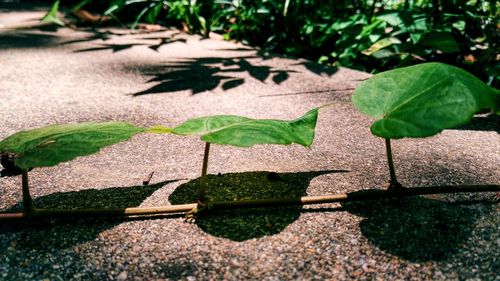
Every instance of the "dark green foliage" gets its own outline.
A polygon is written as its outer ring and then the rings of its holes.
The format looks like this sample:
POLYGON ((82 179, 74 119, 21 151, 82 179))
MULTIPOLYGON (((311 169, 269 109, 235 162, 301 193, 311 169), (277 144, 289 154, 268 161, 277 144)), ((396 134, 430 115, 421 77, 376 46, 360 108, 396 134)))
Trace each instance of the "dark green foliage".
MULTIPOLYGON (((371 72, 377 72, 423 62, 443 62, 464 68, 492 86, 499 87, 498 75, 500 71, 497 57, 500 39, 498 35, 499 14, 497 1, 433 0, 414 1, 346 0, 220 0, 215 1, 201 0, 115 0, 106 5, 97 0, 81 0, 76 3, 67 0, 60 3, 79 8, 100 4, 109 7, 100 12, 125 21, 130 20, 132 29, 140 21, 151 23, 158 22, 179 27, 186 31, 207 36, 211 30, 223 34, 226 39, 233 39, 274 52, 303 57, 324 63, 345 66, 371 72)), ((45 19, 61 23, 56 16, 59 0, 57 0, 45 19)))
POLYGON ((330 1, 307 0, 272 1, 245 1, 218 1, 219 5, 215 10, 212 29, 224 33, 226 38, 239 40, 275 52, 304 57, 326 63, 345 66, 371 72, 376 72, 423 62, 437 61, 462 67, 479 77, 490 85, 498 85, 498 65, 496 57, 499 39, 497 30, 498 18, 495 1, 447 1, 443 0, 425 1, 330 1))

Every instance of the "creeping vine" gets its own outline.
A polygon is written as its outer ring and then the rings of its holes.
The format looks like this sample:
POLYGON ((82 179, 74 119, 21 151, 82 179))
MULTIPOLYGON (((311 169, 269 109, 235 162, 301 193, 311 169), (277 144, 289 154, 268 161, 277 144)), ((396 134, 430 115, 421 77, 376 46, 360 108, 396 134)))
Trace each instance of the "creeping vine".
POLYGON ((247 147, 260 144, 301 145, 309 148, 313 144, 319 111, 330 104, 315 108, 293 120, 255 119, 232 115, 217 115, 190 119, 175 127, 156 126, 149 128, 140 127, 124 122, 85 123, 54 125, 18 132, 0 141, 0 152, 6 155, 15 155, 14 163, 22 172, 23 213, 0 213, 0 220, 44 216, 111 215, 127 216, 132 215, 147 215, 186 211, 188 220, 195 219, 197 214, 207 208, 229 208, 250 206, 312 204, 374 199, 437 193, 500 191, 499 185, 428 188, 405 188, 397 179, 391 145, 391 139, 430 137, 443 131, 469 122, 473 115, 481 110, 488 109, 500 115, 500 91, 486 85, 475 77, 461 69, 440 63, 427 63, 385 72, 375 75, 358 86, 352 98, 353 105, 362 112, 377 119, 371 126, 371 133, 385 140, 387 160, 390 178, 388 189, 323 196, 308 196, 295 199, 272 198, 264 200, 255 200, 228 202, 211 202, 206 196, 206 182, 210 145, 214 144, 247 147), (128 140, 135 135, 142 133, 176 134, 185 136, 198 135, 205 143, 205 148, 197 203, 147 208, 64 210, 37 209, 33 204, 29 188, 28 171, 37 167, 48 167, 83 156, 93 154, 105 147, 128 140))

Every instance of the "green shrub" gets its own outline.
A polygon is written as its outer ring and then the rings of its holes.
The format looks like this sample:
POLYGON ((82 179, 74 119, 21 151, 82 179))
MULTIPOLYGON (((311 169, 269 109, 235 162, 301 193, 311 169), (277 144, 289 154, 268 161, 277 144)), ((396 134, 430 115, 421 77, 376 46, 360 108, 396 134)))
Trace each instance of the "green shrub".
MULTIPOLYGON (((213 1, 203 0, 116 0, 110 2, 104 13, 133 21, 132 28, 140 21, 152 23, 157 22, 181 27, 186 31, 207 36, 212 31, 223 34, 227 40, 236 40, 273 52, 306 58, 326 64, 349 67, 373 73, 423 62, 443 62, 464 68, 492 86, 498 86, 499 62, 498 29, 500 4, 495 1, 465 0, 421 0, 417 1, 373 0, 222 0, 213 1)), ((98 0, 84 0, 74 6, 80 8, 98 0)), ((49 20, 57 21, 54 13, 57 7, 50 14, 49 20)))

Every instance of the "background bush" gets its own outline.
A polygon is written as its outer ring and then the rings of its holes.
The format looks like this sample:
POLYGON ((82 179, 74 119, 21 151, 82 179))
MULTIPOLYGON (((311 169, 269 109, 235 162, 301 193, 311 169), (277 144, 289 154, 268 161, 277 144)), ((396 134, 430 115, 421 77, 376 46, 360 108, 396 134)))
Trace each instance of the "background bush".
POLYGON ((223 34, 225 39, 239 41, 272 52, 311 59, 322 63, 353 68, 373 73, 422 62, 439 61, 461 67, 474 74, 490 85, 498 87, 499 59, 499 10, 500 4, 493 0, 303 0, 220 0, 216 1, 200 0, 122 0, 108 1, 87 0, 76 3, 79 7, 92 6, 101 8, 103 14, 114 15, 124 21, 159 23, 179 27, 186 31, 207 36, 211 31, 223 34))

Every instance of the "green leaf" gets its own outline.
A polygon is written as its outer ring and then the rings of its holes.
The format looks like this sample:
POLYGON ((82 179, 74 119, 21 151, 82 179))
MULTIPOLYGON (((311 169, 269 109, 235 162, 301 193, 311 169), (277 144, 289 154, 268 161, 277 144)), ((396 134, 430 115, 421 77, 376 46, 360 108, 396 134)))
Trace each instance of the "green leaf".
POLYGON ((452 24, 453 27, 460 31, 464 31, 466 26, 466 22, 462 20, 460 20, 452 24))
POLYGON ((146 13, 145 17, 145 21, 149 23, 153 23, 157 22, 157 20, 158 16, 163 8, 163 3, 161 2, 156 4, 146 13))
POLYGON ((125 0, 116 0, 112 2, 109 7, 104 13, 104 15, 109 15, 118 10, 123 8, 126 4, 125 5, 125 0))
POLYGON ((460 50, 458 45, 451 33, 443 32, 434 32, 425 35, 420 41, 421 44, 441 51, 444 53, 450 53, 459 52, 460 50))
POLYGON ((132 24, 130 29, 133 30, 135 29, 141 19, 150 9, 150 7, 145 7, 136 17, 134 23, 132 24))
POLYGON ((380 14, 380 15, 375 16, 379 19, 386 22, 390 25, 394 26, 398 26, 402 32, 408 32, 423 31, 427 30, 427 14, 416 13, 412 11, 400 10, 402 11, 392 11, 380 14))
POLYGON ((424 32, 428 31, 428 15, 424 14, 418 13, 411 11, 401 10, 403 11, 391 11, 375 16, 379 19, 386 22, 390 25, 395 27, 395 30, 391 32, 391 36, 397 36, 401 34, 409 33, 409 36, 413 42, 413 43, 417 43, 421 38, 424 32))
POLYGON ((407 15, 399 12, 388 12, 390 13, 385 13, 377 15, 377 18, 381 20, 385 21, 389 24, 393 26, 397 26, 402 24, 404 23, 403 16, 405 16, 407 15))
POLYGON ((16 153, 15 165, 23 169, 29 169, 35 167, 44 167, 53 166, 63 162, 71 160, 79 156, 89 155, 97 152, 102 148, 128 139, 135 134, 146 130, 124 122, 106 122, 102 123, 84 123, 74 124, 52 125, 31 130, 18 132, 8 137, 0 142, 0 152, 16 153))
POLYGON ((496 100, 494 105, 493 110, 494 111, 496 115, 500 115, 500 91, 498 90, 495 91, 496 96, 495 98, 496 100))
POLYGON ((178 126, 173 129, 172 133, 180 135, 201 135, 201 139, 206 142, 244 147, 250 147, 256 144, 281 144, 286 145, 294 143, 300 144, 307 147, 312 144, 314 137, 314 132, 318 114, 318 108, 311 110, 301 117, 291 121, 279 120, 249 119, 245 117, 229 115, 208 116, 189 120, 178 126))
POLYGON ((382 49, 370 55, 373 57, 377 59, 384 59, 389 58, 396 55, 397 54, 387 49, 382 49))
POLYGON ((82 0, 76 4, 69 9, 73 12, 75 12, 79 10, 83 7, 93 1, 91 0, 82 0))
POLYGON ((382 35, 386 26, 386 24, 385 22, 378 19, 374 19, 374 20, 371 24, 367 25, 364 26, 360 34, 359 33, 360 38, 369 37, 367 36, 373 35, 378 31, 376 30, 380 30, 380 34, 382 35))
POLYGON ((64 26, 64 24, 57 16, 57 14, 59 10, 59 6, 60 0, 56 0, 53 4, 50 9, 47 13, 42 19, 42 21, 49 22, 51 22, 59 25, 64 26))
POLYGON ((376 42, 367 49, 361 52, 364 54, 368 56, 370 56, 382 49, 390 46, 394 44, 401 44, 401 42, 398 38, 394 37, 389 37, 380 40, 376 42))
POLYGON ((426 137, 434 135, 445 129, 455 127, 468 122, 475 113, 483 109, 490 109, 494 110, 500 108, 500 102, 498 98, 498 90, 489 87, 473 75, 459 68, 440 63, 426 63, 413 66, 392 70, 375 75, 358 86, 352 100, 357 109, 368 115, 380 119, 372 124, 371 129, 373 134, 380 137, 394 139, 408 137, 426 137))

